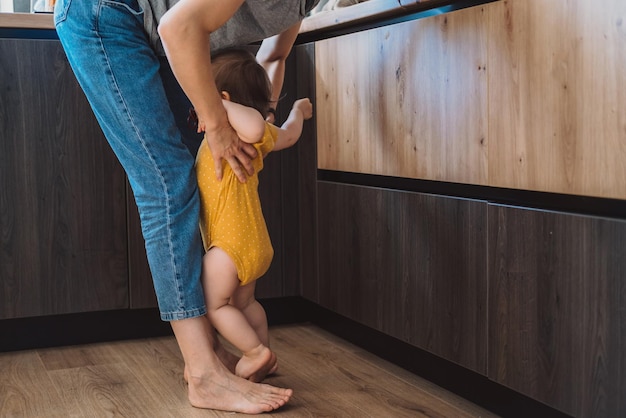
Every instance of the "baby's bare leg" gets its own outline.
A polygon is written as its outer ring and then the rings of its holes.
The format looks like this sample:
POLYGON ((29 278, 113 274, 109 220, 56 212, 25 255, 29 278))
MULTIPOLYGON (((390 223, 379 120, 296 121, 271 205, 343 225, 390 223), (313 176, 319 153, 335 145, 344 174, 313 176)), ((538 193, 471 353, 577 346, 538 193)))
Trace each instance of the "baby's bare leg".
MULTIPOLYGON (((269 334, 266 314, 264 309, 260 303, 255 298, 255 281, 244 286, 240 286, 236 291, 231 300, 231 304, 238 308, 243 313, 247 320, 255 331, 263 345, 269 348, 269 334)), ((265 376, 276 372, 278 367, 277 361, 275 355, 271 362, 267 363, 266 367, 259 370, 248 377, 251 381, 259 382, 263 380, 265 376)))
POLYGON ((255 299, 255 290, 256 280, 244 286, 240 286, 235 292, 231 300, 231 304, 237 308, 243 313, 247 320, 254 330, 262 343, 269 347, 269 334, 266 314, 264 309, 260 303, 255 299))
POLYGON ((275 357, 268 347, 264 345, 241 311, 228 303, 240 287, 235 265, 227 254, 219 248, 215 247, 210 249, 204 257, 202 277, 209 319, 222 336, 238 348, 243 354, 235 368, 235 374, 248 379, 260 370, 268 369, 275 361, 275 357))

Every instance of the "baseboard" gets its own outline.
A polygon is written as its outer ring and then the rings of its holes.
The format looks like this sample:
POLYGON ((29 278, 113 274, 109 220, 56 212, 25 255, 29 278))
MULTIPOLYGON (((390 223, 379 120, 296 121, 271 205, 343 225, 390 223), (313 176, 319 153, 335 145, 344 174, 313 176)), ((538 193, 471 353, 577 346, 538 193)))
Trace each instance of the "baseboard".
POLYGON ((145 338, 168 335, 172 333, 169 323, 160 320, 158 309, 134 309, 93 312, 0 320, 0 352, 83 344, 129 339, 145 338))
MULTIPOLYGON (((131 309, 103 311, 0 320, 0 352, 94 343, 109 341, 155 337, 173 335, 169 323, 161 320, 157 308, 146 309, 131 309)), ((276 325, 290 323, 306 322, 310 320, 310 312, 302 308, 310 306, 301 304, 301 298, 293 297, 284 297, 259 300, 266 309, 269 325, 276 325)))

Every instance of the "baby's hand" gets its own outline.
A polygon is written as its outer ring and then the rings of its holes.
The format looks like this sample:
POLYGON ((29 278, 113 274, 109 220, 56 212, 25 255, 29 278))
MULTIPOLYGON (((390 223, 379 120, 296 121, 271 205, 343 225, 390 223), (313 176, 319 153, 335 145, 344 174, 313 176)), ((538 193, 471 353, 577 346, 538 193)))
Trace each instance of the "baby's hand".
POLYGON ((301 111, 305 120, 311 119, 312 115, 312 104, 308 98, 304 98, 298 100, 294 103, 293 108, 301 111))

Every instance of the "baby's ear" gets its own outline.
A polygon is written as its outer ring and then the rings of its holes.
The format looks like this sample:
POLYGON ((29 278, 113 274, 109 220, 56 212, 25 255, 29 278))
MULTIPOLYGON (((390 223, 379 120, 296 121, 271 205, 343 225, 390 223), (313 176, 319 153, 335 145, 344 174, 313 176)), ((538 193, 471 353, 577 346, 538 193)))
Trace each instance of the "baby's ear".
POLYGON ((231 101, 230 96, 230 94, 226 91, 222 91, 221 94, 222 99, 229 101, 231 101))

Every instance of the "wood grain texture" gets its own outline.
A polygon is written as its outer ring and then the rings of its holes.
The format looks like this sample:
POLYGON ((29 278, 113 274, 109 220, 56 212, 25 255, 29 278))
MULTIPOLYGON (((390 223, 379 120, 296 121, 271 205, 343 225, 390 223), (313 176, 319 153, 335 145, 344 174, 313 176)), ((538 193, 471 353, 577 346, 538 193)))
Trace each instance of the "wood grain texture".
MULTIPOLYGON (((113 416, 142 417, 231 417, 234 413, 195 409, 187 401, 187 388, 183 378, 183 360, 173 337, 109 343, 0 354, 0 416, 23 417, 40 416, 60 418, 70 416, 90 417, 113 416)), ((271 328, 272 346, 279 358, 280 368, 278 374, 268 379, 267 383, 294 388, 294 395, 289 404, 274 413, 263 415, 291 418, 316 417, 460 417, 494 417, 489 412, 422 379, 311 325, 291 325, 271 328)))
POLYGON ((44 416, 56 418, 68 417, 65 405, 59 392, 55 389, 52 381, 46 373, 36 352, 30 351, 16 352, 10 356, 0 353, 0 394, 2 394, 0 404, 0 415, 10 417, 27 417, 44 416))
POLYGON ((315 102, 315 44, 299 45, 295 49, 297 68, 299 79, 298 96, 308 95, 313 102, 314 116, 297 147, 298 157, 298 177, 299 181, 298 190, 299 203, 298 207, 299 219, 299 233, 300 295, 314 302, 319 302, 318 275, 317 239, 318 228, 317 219, 317 144, 316 118, 319 111, 319 102, 315 102))
POLYGON ((284 255, 282 250, 283 244, 283 228, 282 219, 283 215, 282 198, 282 175, 281 162, 284 157, 280 152, 272 153, 266 157, 263 170, 259 174, 259 193, 264 216, 271 239, 274 250, 274 257, 267 273, 259 279, 256 286, 257 292, 257 297, 277 297, 282 296, 283 290, 283 264, 284 255))
MULTIPOLYGON (((310 202, 307 192, 314 189, 316 172, 315 151, 315 124, 312 119, 304 122, 302 134, 296 145, 288 149, 281 151, 282 187, 281 191, 283 238, 283 296, 299 296, 301 292, 301 257, 308 257, 308 251, 301 251, 301 247, 308 241, 309 237, 302 242, 302 228, 310 228, 310 218, 303 221, 301 211, 308 206, 315 207, 310 202)), ((280 101, 277 107, 277 121, 282 124, 287 117, 295 100, 305 97, 314 98, 314 64, 308 52, 313 51, 312 45, 296 45, 288 58, 286 66, 288 70, 286 74, 280 101)))
POLYGON ((326 169, 465 183, 482 184, 487 183, 487 130, 485 117, 487 110, 486 46, 487 22, 482 7, 394 25, 316 42, 318 152, 319 168, 326 169))
POLYGON ((38 29, 55 29, 53 17, 51 14, 36 13, 0 13, 0 28, 15 28, 38 29))
POLYGON ((506 0, 404 23, 324 40, 316 43, 318 96, 319 168, 587 196, 626 199, 626 95, 626 3, 620 0, 559 0, 552 2, 540 0, 506 0))
POLYGON ((2 137, 0 143, 0 318, 9 318, 124 308, 128 307, 127 256, 124 174, 104 138, 85 98, 73 75, 58 41, 2 39, 0 43, 0 130, 2 137))
POLYGON ((310 33, 323 30, 334 29, 348 25, 361 23, 370 20, 404 12, 399 0, 368 0, 363 2, 340 8, 334 10, 322 11, 304 19, 302 22, 299 33, 310 33))
POLYGON ((626 222, 606 219, 491 205, 489 209, 489 275, 489 378, 576 417, 616 417, 626 415, 626 326, 626 259, 623 252, 626 247, 626 222))
POLYGON ((486 203, 420 194, 319 182, 318 188, 319 262, 319 304, 349 318, 478 372, 486 375, 487 332, 486 203))
POLYGON ((613 198, 626 199, 626 64, 626 2, 619 0, 590 1, 586 0, 508 0, 493 4, 489 9, 489 140, 489 184, 496 186, 613 198))

